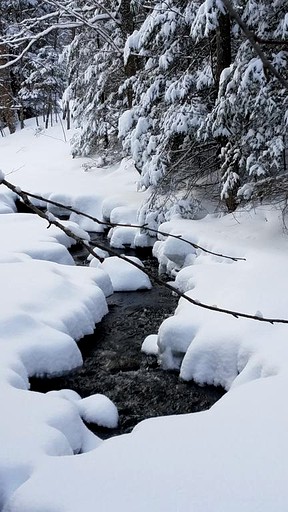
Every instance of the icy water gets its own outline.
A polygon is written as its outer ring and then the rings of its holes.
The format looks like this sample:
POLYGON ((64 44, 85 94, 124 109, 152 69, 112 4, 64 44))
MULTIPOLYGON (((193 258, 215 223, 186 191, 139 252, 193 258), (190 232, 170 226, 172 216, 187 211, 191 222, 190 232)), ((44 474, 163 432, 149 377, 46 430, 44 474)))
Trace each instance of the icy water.
MULTIPOLYGON (((141 354, 141 344, 147 335, 157 333, 159 326, 164 319, 173 314, 178 301, 165 286, 154 285, 152 290, 148 291, 114 293, 108 300, 109 313, 96 328, 92 335, 84 337, 78 344, 84 359, 83 367, 62 377, 47 379, 31 379, 31 389, 43 392, 65 388, 73 389, 83 397, 96 393, 102 393, 109 397, 118 408, 120 420, 118 428, 112 431, 89 424, 90 429, 103 438, 128 432, 142 420, 151 417, 200 411, 210 408, 224 393, 223 389, 210 386, 201 387, 193 382, 186 383, 181 381, 177 373, 162 370, 158 365, 156 357, 141 354)), ((157 262, 147 254, 138 255, 150 271, 157 273, 157 262)), ((77 264, 84 264, 86 259, 85 250, 77 248, 72 251, 77 264)))

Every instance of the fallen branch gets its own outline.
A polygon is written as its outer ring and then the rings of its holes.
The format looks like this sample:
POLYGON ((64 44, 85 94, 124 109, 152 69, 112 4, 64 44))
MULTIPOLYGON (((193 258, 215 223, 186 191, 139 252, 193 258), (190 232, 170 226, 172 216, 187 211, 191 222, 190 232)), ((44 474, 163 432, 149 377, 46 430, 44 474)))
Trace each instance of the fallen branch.
POLYGON ((153 233, 158 234, 180 240, 190 245, 194 248, 202 251, 208 254, 227 259, 234 261, 246 261, 246 258, 229 256, 214 252, 207 249, 199 245, 184 238, 181 234, 177 235, 164 232, 157 229, 150 228, 147 224, 137 225, 138 224, 133 224, 113 223, 109 221, 102 221, 99 219, 90 215, 70 206, 67 206, 59 202, 47 199, 42 196, 25 191, 21 191, 27 196, 36 199, 77 214, 89 219, 101 225, 107 226, 111 228, 116 227, 131 227, 140 229, 144 229, 153 233))
MULTIPOLYGON (((273 324, 279 323, 282 324, 288 324, 288 319, 268 318, 257 315, 252 315, 207 304, 200 302, 186 295, 170 284, 165 282, 159 278, 155 276, 150 272, 134 261, 123 255, 119 255, 115 250, 98 242, 94 246, 106 251, 110 254, 123 260, 134 266, 143 272, 154 282, 169 289, 180 298, 184 299, 190 303, 198 307, 219 313, 223 313, 238 319, 239 318, 244 318, 256 321, 273 324)), ((26 193, 19 188, 5 180, 2 171, 0 171, 0 185, 3 184, 19 196, 27 206, 39 216, 48 222, 48 228, 52 225, 56 226, 68 236, 87 249, 89 253, 100 261, 103 261, 91 247, 87 241, 82 239, 78 236, 70 229, 64 226, 52 215, 48 213, 47 214, 31 203, 26 193)))

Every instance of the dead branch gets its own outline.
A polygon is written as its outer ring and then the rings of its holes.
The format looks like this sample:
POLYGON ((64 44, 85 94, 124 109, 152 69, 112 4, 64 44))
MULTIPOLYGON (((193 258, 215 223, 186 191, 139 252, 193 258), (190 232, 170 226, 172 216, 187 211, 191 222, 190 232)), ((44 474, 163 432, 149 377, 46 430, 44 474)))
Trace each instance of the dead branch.
MULTIPOLYGON (((101 243, 97 242, 94 246, 106 251, 111 255, 116 256, 134 266, 144 272, 154 282, 169 289, 179 297, 184 299, 195 306, 212 311, 229 315, 235 318, 244 318, 256 321, 273 324, 288 324, 288 319, 269 318, 258 315, 252 315, 203 303, 196 300, 183 293, 173 286, 157 277, 137 263, 123 255, 119 255, 117 252, 101 243)), ((90 246, 87 241, 74 234, 72 230, 64 226, 52 215, 48 213, 47 214, 32 204, 26 193, 0 176, 0 185, 2 184, 11 190, 20 197, 27 206, 39 216, 48 222, 48 228, 52 225, 56 226, 68 236, 87 249, 88 252, 100 261, 103 261, 90 246)))
POLYGON ((233 261, 246 261, 246 258, 240 257, 236 257, 225 255, 211 251, 197 244, 186 239, 180 234, 178 235, 167 233, 158 229, 151 228, 146 224, 139 225, 135 224, 131 224, 113 223, 109 221, 102 221, 99 219, 90 215, 70 206, 51 200, 47 199, 40 195, 31 193, 26 191, 22 191, 27 197, 31 197, 38 200, 51 204, 62 209, 65 209, 69 211, 77 214, 89 219, 99 224, 110 228, 117 227, 131 227, 140 229, 144 229, 152 233, 159 234, 163 236, 169 237, 180 240, 190 245, 194 248, 202 251, 208 254, 226 259, 229 259, 233 261))

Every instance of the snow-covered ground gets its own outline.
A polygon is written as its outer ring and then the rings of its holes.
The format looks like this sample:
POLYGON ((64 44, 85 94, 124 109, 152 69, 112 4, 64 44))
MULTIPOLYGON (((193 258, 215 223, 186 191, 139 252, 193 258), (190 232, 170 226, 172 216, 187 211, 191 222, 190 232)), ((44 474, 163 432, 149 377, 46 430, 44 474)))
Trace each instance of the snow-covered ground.
MULTIPOLYGON (((210 411, 148 420, 137 426, 132 433, 102 442, 85 428, 82 419, 113 427, 117 422, 117 409, 106 397, 96 395, 83 400, 75 393, 67 390, 42 394, 27 391, 29 375, 66 371, 81 364, 81 356, 74 340, 91 331, 107 310, 105 297, 115 289, 150 286, 143 274, 109 257, 100 267, 93 259, 89 268, 75 267, 67 250, 72 241, 56 228, 31 215, 14 213, 14 196, 0 185, 0 271, 1 293, 0 326, 0 509, 6 512, 150 511, 184 512, 285 512, 288 508, 288 420, 285 391, 288 385, 288 325, 266 323, 233 317, 202 309, 181 299, 174 316, 164 321, 157 333, 146 340, 142 350, 158 354, 165 368, 178 368, 183 379, 194 379, 200 383, 221 384, 229 391, 210 411)), ((178 240, 161 237, 153 248, 162 268, 175 277, 174 286, 201 302, 264 317, 288 318, 288 284, 287 261, 288 239, 282 224, 281 212, 263 206, 257 209, 220 217, 211 215, 200 221, 189 221, 176 217, 161 226, 162 231, 179 235, 212 251, 246 259, 235 261, 210 255, 178 240)), ((105 221, 135 223, 137 209, 145 198, 145 194, 136 192, 137 173, 128 159, 111 168, 81 167, 88 159, 72 160, 59 127, 36 133, 29 123, 25 130, 0 140, 1 165, 7 179, 26 190, 64 202, 105 221)), ((114 228, 110 236, 115 247, 142 239, 136 228, 114 228)), ((73 214, 67 224, 77 222, 82 229, 101 230, 101 226, 73 214)))

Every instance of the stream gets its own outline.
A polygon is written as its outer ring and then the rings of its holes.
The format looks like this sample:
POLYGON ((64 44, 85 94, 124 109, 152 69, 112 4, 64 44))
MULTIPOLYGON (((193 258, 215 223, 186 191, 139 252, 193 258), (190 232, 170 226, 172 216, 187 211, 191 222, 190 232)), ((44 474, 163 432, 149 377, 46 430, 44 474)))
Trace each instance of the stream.
MULTIPOLYGON (((173 314, 179 300, 164 286, 154 284, 152 290, 132 292, 116 292, 107 299, 109 312, 97 326, 93 334, 85 337, 78 343, 84 362, 83 366, 63 376, 51 378, 30 378, 31 390, 44 392, 66 388, 73 389, 83 398, 96 393, 101 393, 109 397, 117 406, 119 414, 119 425, 117 429, 106 429, 93 424, 88 425, 91 430, 103 439, 120 434, 130 432, 136 424, 147 418, 158 416, 202 411, 211 407, 224 393, 224 389, 211 386, 200 386, 192 381, 187 383, 180 380, 177 372, 165 371, 160 368, 155 357, 141 353, 141 345, 147 335, 156 334, 162 321, 173 314)), ((147 250, 138 252, 127 250, 124 254, 137 255, 142 260, 146 268, 157 275, 158 269, 157 261, 151 256, 147 250)), ((77 265, 86 264, 87 253, 84 248, 75 247, 70 250, 77 265)), ((92 234, 91 241, 99 239, 103 244, 103 235, 92 234)))

